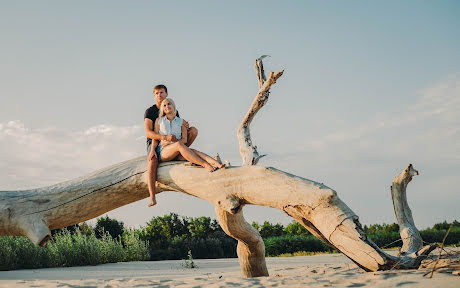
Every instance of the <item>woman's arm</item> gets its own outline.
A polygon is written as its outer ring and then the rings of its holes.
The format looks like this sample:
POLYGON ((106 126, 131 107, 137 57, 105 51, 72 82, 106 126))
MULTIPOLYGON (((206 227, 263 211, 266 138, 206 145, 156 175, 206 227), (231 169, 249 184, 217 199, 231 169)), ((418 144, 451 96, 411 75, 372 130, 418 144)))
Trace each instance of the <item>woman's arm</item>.
POLYGON ((182 144, 186 145, 187 141, 187 129, 185 124, 186 122, 184 119, 181 126, 181 139, 179 140, 182 144))

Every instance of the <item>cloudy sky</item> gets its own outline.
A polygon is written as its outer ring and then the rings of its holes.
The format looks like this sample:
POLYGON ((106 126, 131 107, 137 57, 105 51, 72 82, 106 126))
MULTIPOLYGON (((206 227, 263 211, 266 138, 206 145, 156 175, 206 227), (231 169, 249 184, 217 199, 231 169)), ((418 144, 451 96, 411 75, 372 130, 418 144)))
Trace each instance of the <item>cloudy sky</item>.
MULTIPOLYGON (((75 178, 109 165, 145 154, 145 139, 143 129, 143 113, 153 102, 152 87, 160 82, 166 84, 183 117, 200 130, 194 147, 210 154, 219 153, 235 165, 241 164, 237 146, 236 129, 258 89, 253 63, 262 54, 272 55, 264 61, 267 72, 285 69, 285 73, 273 88, 268 104, 260 111, 252 125, 252 137, 260 152, 267 155, 258 165, 271 166, 329 185, 360 216, 362 224, 395 222, 389 190, 392 179, 410 162, 421 172, 408 187, 408 197, 416 223, 421 229, 443 220, 460 220, 460 57, 460 4, 456 1, 293 1, 180 1, 66 1, 0 1, 0 190, 36 188, 75 178)), ((109 216, 114 217, 133 227, 142 225, 152 217, 174 212, 186 216, 214 216, 214 208, 207 202, 174 192, 159 194, 157 206, 148 209, 146 199, 110 212, 109 216)), ((290 219, 279 211, 263 207, 245 207, 247 221, 290 223, 290 219)))

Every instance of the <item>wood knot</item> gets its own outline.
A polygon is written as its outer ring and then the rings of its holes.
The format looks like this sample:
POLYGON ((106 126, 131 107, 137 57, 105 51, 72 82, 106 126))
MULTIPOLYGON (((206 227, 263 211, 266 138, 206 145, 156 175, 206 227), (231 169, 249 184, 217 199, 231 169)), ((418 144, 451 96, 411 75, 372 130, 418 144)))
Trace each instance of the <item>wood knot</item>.
POLYGON ((7 209, 8 213, 8 217, 10 220, 13 215, 14 210, 13 209, 8 207, 7 209))

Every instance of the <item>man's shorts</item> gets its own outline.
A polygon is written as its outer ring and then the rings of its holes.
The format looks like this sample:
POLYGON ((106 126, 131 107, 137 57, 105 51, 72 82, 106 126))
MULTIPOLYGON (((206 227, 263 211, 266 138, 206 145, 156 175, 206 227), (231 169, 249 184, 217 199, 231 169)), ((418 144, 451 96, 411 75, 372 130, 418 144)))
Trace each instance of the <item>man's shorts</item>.
MULTIPOLYGON (((155 152, 157 155, 158 162, 161 162, 161 157, 162 145, 158 145, 155 150, 155 152)), ((153 143, 149 143, 147 147, 147 155, 149 155, 151 150, 152 144, 153 143)))

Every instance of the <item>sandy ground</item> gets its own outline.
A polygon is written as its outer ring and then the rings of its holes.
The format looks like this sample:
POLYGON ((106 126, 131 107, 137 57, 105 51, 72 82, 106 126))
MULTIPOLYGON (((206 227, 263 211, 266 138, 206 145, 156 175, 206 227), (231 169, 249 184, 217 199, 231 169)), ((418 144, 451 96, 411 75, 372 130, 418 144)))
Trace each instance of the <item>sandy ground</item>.
POLYGON ((303 256, 283 258, 266 258, 270 276, 250 279, 242 278, 239 266, 238 259, 199 259, 194 261, 198 268, 192 269, 183 268, 184 261, 161 261, 117 263, 94 266, 6 271, 0 272, 0 287, 287 287, 432 287, 460 287, 460 276, 449 273, 435 273, 432 279, 422 275, 428 270, 400 270, 380 272, 364 272, 344 256, 340 254, 331 254, 327 255, 303 256))

